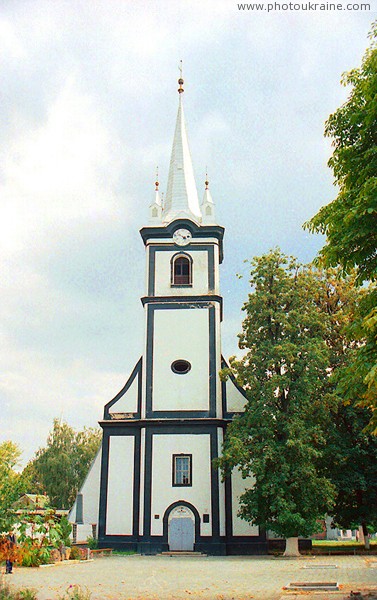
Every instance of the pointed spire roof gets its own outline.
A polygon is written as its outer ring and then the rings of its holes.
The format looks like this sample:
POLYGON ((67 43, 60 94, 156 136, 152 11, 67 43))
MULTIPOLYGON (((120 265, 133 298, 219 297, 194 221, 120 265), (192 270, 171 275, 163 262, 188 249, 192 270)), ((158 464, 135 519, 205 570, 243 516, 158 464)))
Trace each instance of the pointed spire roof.
POLYGON ((175 130, 169 170, 166 198, 164 203, 163 220, 166 224, 178 218, 188 218, 198 223, 201 222, 201 214, 188 140, 187 132, 184 115, 182 98, 183 88, 183 78, 178 79, 179 87, 179 104, 175 130))
POLYGON ((210 190, 209 189, 209 185, 208 176, 206 173, 205 189, 203 197, 202 205, 207 204, 205 203, 213 204, 213 202, 210 190))
POLYGON ((159 185, 158 166, 156 169, 155 194, 155 204, 156 204, 161 207, 162 207, 162 201, 159 194, 159 185))
POLYGON ((201 206, 202 218, 202 224, 216 224, 215 210, 215 206, 209 188, 208 174, 207 176, 206 174, 205 189, 201 206))

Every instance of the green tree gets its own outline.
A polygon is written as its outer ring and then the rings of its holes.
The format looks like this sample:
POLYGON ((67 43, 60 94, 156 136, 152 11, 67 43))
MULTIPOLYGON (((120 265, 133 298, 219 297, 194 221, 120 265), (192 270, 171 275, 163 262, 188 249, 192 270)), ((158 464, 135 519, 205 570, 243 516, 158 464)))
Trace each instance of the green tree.
POLYGON ((19 498, 25 490, 23 481, 19 474, 15 471, 15 467, 18 465, 21 454, 20 448, 14 443, 10 441, 4 441, 0 446, 0 532, 8 532, 12 527, 16 518, 15 512, 13 505, 19 498))
MULTIPOLYGON (((342 84, 352 86, 348 101, 331 115, 326 124, 325 135, 333 139, 334 152, 329 161, 339 193, 335 199, 323 208, 304 226, 313 232, 318 232, 326 235, 326 242, 319 254, 319 261, 326 266, 341 265, 344 274, 356 269, 357 281, 360 285, 368 281, 375 282, 377 277, 377 74, 377 20, 370 34, 371 44, 364 56, 361 67, 343 75, 342 84)), ((359 343, 359 349, 355 354, 355 363, 344 371, 343 390, 347 390, 347 397, 372 409, 371 428, 377 430, 377 290, 374 284, 369 289, 369 298, 365 300, 354 330, 355 338, 359 343)))
POLYGON ((352 402, 345 405, 346 390, 339 394, 341 386, 336 384, 340 379, 344 388, 344 373, 355 369, 355 356, 359 351, 357 335, 349 333, 357 327, 364 302, 369 299, 368 290, 356 286, 354 273, 341 278, 340 269, 328 269, 324 271, 316 271, 321 286, 318 303, 326 318, 327 325, 326 340, 330 353, 329 370, 332 374, 327 380, 324 390, 324 398, 330 408, 326 430, 326 442, 321 463, 321 470, 330 479, 336 490, 335 504, 331 512, 334 521, 339 528, 353 529, 362 524, 367 547, 369 543, 368 529, 375 531, 377 527, 377 438, 364 430, 371 416, 370 409, 353 406, 352 402))
POLYGON ((327 383, 330 351, 326 341, 328 320, 320 305, 321 289, 322 284, 317 275, 308 267, 300 266, 294 258, 285 256, 278 249, 251 261, 251 285, 253 290, 243 308, 246 313, 242 332, 239 336, 239 345, 245 352, 242 358, 232 358, 230 362, 232 371, 240 385, 246 390, 248 397, 244 413, 233 421, 228 428, 220 464, 225 474, 236 465, 240 468, 243 477, 252 476, 256 484, 241 496, 240 515, 252 523, 274 531, 283 538, 292 538, 286 548, 286 554, 298 554, 297 536, 309 536, 318 529, 317 521, 331 508, 334 498, 334 486, 317 470, 325 442, 325 428, 329 410, 322 398, 323 386, 327 383))
POLYGON ((87 427, 83 431, 77 432, 65 422, 55 419, 53 423, 53 427, 47 439, 47 446, 38 450, 35 456, 25 468, 23 475, 32 487, 34 492, 41 493, 46 492, 50 499, 51 505, 60 509, 68 509, 74 502, 78 491, 99 448, 101 441, 101 430, 87 427))
POLYGON ((323 459, 323 469, 336 488, 336 501, 331 514, 336 525, 341 528, 353 529, 362 524, 366 546, 369 547, 369 541, 368 534, 377 530, 377 437, 364 431, 371 414, 365 409, 356 407, 352 405, 345 406, 342 402, 338 402, 327 429, 327 443, 323 459))

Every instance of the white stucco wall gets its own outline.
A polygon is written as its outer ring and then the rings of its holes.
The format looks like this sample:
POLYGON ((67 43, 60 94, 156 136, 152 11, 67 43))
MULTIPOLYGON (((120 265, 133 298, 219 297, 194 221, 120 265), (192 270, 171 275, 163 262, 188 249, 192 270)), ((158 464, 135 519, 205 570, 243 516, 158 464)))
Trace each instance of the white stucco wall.
POLYGON ((174 247, 171 252, 167 251, 156 251, 155 256, 155 295, 159 296, 163 296, 199 295, 208 294, 208 253, 205 251, 197 251, 191 252, 183 248, 174 247), (175 287, 171 287, 171 261, 172 257, 181 252, 188 255, 193 259, 192 268, 192 286, 185 288, 175 287))
POLYGON ((206 308, 197 309, 170 309, 155 311, 154 342, 153 395, 153 410, 208 410, 209 402, 209 383, 208 379, 209 367, 209 340, 208 336, 209 326, 209 314, 206 308), (178 359, 185 359, 191 363, 191 370, 186 374, 177 374, 172 371, 171 364, 178 359))
POLYGON ((210 523, 201 523, 201 535, 211 535, 211 483, 210 434, 159 434, 153 436, 152 481, 152 507, 151 511, 152 519, 152 535, 163 535, 163 517, 166 510, 172 503, 181 500, 187 501, 197 509, 202 519, 203 514, 210 514, 210 523), (192 454, 192 487, 172 487, 172 455, 181 453, 192 454), (153 518, 156 513, 161 517, 157 520, 153 518))
MULTIPOLYGON (((97 525, 97 534, 98 532, 99 496, 100 496, 100 478, 102 451, 102 446, 101 446, 90 468, 87 476, 79 492, 83 497, 83 524, 77 524, 77 541, 86 541, 87 537, 92 535, 92 524, 97 525)), ((69 523, 74 524, 76 520, 76 500, 68 516, 69 523)))
POLYGON ((116 413, 130 413, 137 412, 138 404, 138 375, 136 375, 130 387, 120 399, 116 402, 112 406, 109 410, 109 414, 116 413))
POLYGON ((237 513, 239 509, 239 497, 245 490, 251 488, 254 484, 254 479, 250 478, 242 479, 241 473, 238 469, 234 469, 231 476, 232 490, 232 516, 233 536, 248 536, 259 535, 259 527, 250 525, 250 524, 237 516, 237 513))
POLYGON ((221 347, 221 308, 219 303, 215 302, 214 301, 213 305, 215 309, 215 326, 216 346, 215 350, 216 364, 215 372, 216 376, 216 408, 217 416, 222 416, 222 390, 221 381, 219 375, 221 368, 221 360, 222 356, 221 347))
POLYGON ((107 509, 106 534, 111 535, 132 535, 133 508, 133 490, 134 468, 134 436, 110 436, 109 447, 108 492, 107 509))
POLYGON ((227 411, 230 412, 243 412, 245 404, 247 400, 243 395, 238 389, 232 380, 229 378, 226 383, 226 387, 227 411))

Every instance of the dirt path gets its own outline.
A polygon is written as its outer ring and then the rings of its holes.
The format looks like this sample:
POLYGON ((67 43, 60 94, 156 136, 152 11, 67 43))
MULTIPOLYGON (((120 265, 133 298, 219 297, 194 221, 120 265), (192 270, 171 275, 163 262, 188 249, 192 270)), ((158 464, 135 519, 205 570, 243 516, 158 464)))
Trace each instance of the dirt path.
POLYGON ((346 598, 352 591, 377 591, 377 560, 366 559, 360 556, 322 557, 294 560, 284 560, 268 557, 168 557, 135 555, 97 558, 93 561, 73 563, 67 561, 51 567, 30 569, 17 567, 13 576, 6 579, 18 587, 30 587, 38 590, 38 600, 54 600, 64 593, 70 585, 79 585, 92 591, 91 600, 251 600, 278 600, 285 598, 292 600, 303 595, 285 591, 284 587, 293 582, 340 582, 340 591, 329 594, 312 595, 305 592, 306 600, 310 597, 320 600, 328 598, 332 600, 346 598))

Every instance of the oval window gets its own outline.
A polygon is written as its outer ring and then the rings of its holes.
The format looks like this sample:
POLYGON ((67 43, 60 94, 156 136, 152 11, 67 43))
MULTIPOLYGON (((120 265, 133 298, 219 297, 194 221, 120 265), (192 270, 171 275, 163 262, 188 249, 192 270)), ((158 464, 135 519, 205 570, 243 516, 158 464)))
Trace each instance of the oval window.
POLYGON ((185 374, 189 372, 191 368, 191 364, 188 361, 180 359, 173 362, 171 366, 172 371, 177 374, 185 374))

